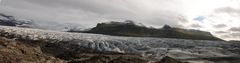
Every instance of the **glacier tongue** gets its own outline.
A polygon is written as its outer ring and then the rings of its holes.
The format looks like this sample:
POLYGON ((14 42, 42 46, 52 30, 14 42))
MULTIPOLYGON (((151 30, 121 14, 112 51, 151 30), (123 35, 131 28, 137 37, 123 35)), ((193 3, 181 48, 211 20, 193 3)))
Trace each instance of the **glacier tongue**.
POLYGON ((12 27, 4 26, 0 26, 0 35, 5 37, 21 39, 36 40, 44 40, 44 42, 57 43, 61 43, 61 47, 63 47, 73 49, 77 52, 87 51, 89 52, 93 51, 104 52, 109 52, 128 53, 132 53, 142 55, 142 56, 154 59, 158 59, 166 55, 170 56, 175 58, 182 59, 205 57, 222 57, 239 56, 239 52, 233 52, 230 50, 239 50, 240 46, 239 43, 226 42, 222 41, 217 41, 197 40, 191 40, 179 39, 159 38, 139 37, 128 37, 112 36, 96 34, 80 33, 73 33, 63 32, 44 30, 34 29, 24 28, 12 27))

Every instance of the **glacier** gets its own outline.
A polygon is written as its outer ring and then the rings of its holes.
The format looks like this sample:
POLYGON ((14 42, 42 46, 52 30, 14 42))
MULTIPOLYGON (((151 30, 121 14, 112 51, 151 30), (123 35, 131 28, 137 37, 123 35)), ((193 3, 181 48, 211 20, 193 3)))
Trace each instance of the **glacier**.
POLYGON ((16 27, 4 26, 0 26, 0 36, 16 39, 24 39, 36 41, 40 40, 46 42, 60 44, 59 46, 69 49, 73 50, 75 52, 91 52, 95 51, 100 52, 108 52, 127 53, 136 54, 140 55, 144 57, 150 58, 154 61, 160 60, 161 58, 165 56, 169 56, 186 62, 193 63, 213 63, 215 62, 204 58, 228 57, 239 57, 240 51, 240 43, 234 42, 219 41, 197 40, 176 39, 164 38, 139 37, 131 37, 115 36, 103 35, 99 34, 79 33, 73 33, 56 31, 25 28, 16 27))

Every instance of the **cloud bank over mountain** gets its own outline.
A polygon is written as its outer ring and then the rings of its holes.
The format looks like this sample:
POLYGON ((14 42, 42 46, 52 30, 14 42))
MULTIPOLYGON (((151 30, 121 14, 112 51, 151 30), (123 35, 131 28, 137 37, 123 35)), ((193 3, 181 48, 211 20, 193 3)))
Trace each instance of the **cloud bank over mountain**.
POLYGON ((62 23, 69 23, 80 24, 87 27, 91 27, 95 26, 98 22, 113 21, 120 21, 131 20, 142 23, 146 24, 148 26, 160 27, 166 24, 177 27, 186 28, 201 29, 199 30, 209 31, 215 35, 221 38, 228 40, 240 40, 240 32, 235 30, 238 30, 240 26, 239 23, 240 8, 239 1, 237 0, 193 0, 189 1, 177 0, 123 0, 100 0, 102 1, 96 0, 2 0, 0 7, 0 13, 4 13, 10 15, 17 16, 15 17, 20 18, 31 19, 37 22, 51 23, 55 22, 62 23))

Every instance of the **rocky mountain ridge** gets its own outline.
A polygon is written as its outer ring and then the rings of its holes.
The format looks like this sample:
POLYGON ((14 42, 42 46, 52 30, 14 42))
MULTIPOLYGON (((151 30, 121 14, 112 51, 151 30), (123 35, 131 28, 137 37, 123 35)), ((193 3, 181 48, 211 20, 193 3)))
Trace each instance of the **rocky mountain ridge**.
MULTIPOLYGON (((80 32, 91 33, 102 34, 118 36, 122 36, 139 37, 149 37, 166 38, 173 38, 184 39, 201 40, 212 40, 221 41, 223 40, 214 36, 209 32, 197 30, 188 29, 184 29, 172 27, 168 25, 162 26, 164 27, 160 29, 154 28, 149 28, 147 27, 142 24, 136 23, 130 20, 128 20, 124 22, 113 22, 115 21, 104 23, 98 23, 97 26, 88 31, 80 31, 80 32)), ((77 32, 79 31, 68 31, 71 32, 77 32)))

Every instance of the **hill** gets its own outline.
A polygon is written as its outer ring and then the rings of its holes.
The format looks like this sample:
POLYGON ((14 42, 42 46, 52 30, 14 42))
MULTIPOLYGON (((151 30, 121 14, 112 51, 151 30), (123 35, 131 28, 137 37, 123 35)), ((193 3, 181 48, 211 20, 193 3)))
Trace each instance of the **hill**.
MULTIPOLYGON (((154 28, 150 28, 137 24, 134 22, 130 20, 128 20, 124 22, 116 22, 102 23, 98 23, 97 26, 88 31, 84 31, 85 33, 89 33, 104 34, 108 35, 123 36, 140 37, 149 37, 166 38, 170 38, 185 39, 202 40, 213 40, 222 41, 222 39, 215 37, 209 32, 202 31, 198 30, 187 29, 175 28, 171 27, 168 25, 163 26, 163 28, 159 29, 154 28)), ((79 32, 77 31, 68 31, 71 32, 79 32)))

